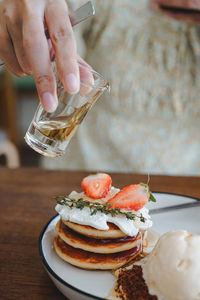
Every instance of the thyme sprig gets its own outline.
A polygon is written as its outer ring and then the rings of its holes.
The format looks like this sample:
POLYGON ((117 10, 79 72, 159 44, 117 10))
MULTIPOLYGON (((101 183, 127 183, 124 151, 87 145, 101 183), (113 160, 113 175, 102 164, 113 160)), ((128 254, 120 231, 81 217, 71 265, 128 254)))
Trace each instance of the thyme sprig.
POLYGON ((149 201, 156 202, 156 199, 155 198, 149 189, 149 188, 148 184, 142 183, 139 184, 144 187, 145 187, 146 192, 149 193, 149 201))
POLYGON ((137 218, 139 218, 141 222, 145 223, 146 218, 144 218, 142 214, 138 215, 135 214, 131 212, 125 212, 120 210, 119 208, 117 209, 110 208, 111 205, 109 204, 102 204, 98 202, 92 202, 85 200, 82 199, 84 198, 79 198, 78 200, 71 198, 67 196, 59 196, 55 197, 55 201, 56 200, 58 204, 67 206, 72 209, 73 208, 77 208, 81 210, 85 207, 88 207, 90 210, 90 215, 95 215, 98 211, 103 213, 107 215, 110 214, 112 217, 117 216, 124 216, 128 219, 130 220, 134 220, 137 218))

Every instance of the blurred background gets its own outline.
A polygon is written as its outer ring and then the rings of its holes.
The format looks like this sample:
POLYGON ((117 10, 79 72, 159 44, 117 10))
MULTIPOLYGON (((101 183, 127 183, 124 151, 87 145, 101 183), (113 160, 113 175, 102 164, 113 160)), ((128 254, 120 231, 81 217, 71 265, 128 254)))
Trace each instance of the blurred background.
POLYGON ((23 138, 29 125, 38 104, 38 98, 33 77, 29 76, 26 76, 22 78, 17 77, 9 72, 4 66, 0 70, 0 144, 0 165, 6 165, 10 167, 25 166, 39 166, 39 160, 40 156, 28 146, 23 138))
MULTIPOLYGON (((38 98, 33 78, 29 76, 18 78, 11 74, 4 68, 0 68, 0 165, 7 165, 11 167, 24 166, 40 166, 50 169, 88 170, 93 171, 144 173, 176 175, 200 175, 200 144, 199 140, 200 112, 200 2, 172 0, 153 0, 95 1, 96 13, 93 18, 75 28, 78 52, 94 69, 105 77, 111 83, 111 93, 106 93, 87 116, 87 121, 82 124, 68 148, 66 154, 60 158, 50 159, 41 156, 28 147, 23 138, 33 117, 34 112, 38 103, 38 98)), ((70 10, 74 10, 86 1, 68 1, 70 10)))

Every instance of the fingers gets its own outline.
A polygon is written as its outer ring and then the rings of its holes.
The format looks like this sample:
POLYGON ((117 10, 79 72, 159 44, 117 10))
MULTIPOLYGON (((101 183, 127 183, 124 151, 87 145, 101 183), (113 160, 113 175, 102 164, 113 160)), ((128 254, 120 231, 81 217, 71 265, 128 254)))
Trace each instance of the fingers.
POLYGON ((14 26, 10 23, 8 23, 7 26, 9 33, 11 37, 14 50, 16 56, 19 64, 21 68, 25 74, 32 75, 32 71, 25 52, 22 41, 23 40, 22 35, 21 26, 16 24, 14 26))
POLYGON ((46 111, 51 112, 55 111, 58 102, 57 98, 55 78, 54 77, 51 65, 48 43, 44 32, 43 18, 39 15, 35 14, 30 17, 28 15, 24 16, 23 27, 23 46, 31 66, 32 72, 35 79, 37 89, 39 97, 43 107, 46 111))
POLYGON ((39 97, 45 110, 51 112, 55 110, 57 106, 56 84, 51 64, 51 59, 55 57, 57 66, 58 74, 67 92, 72 93, 78 92, 80 88, 80 82, 79 69, 77 61, 77 57, 76 44, 68 14, 67 6, 64 0, 59 0, 55 1, 49 0, 37 0, 33 1, 25 0, 19 2, 8 0, 0 5, 0 36, 1 40, 0 49, 0 57, 6 63, 13 73, 19 76, 26 74, 32 74, 34 75, 39 97), (48 43, 44 32, 44 22, 47 27, 50 34, 51 42, 48 43), (3 11, 8 12, 8 18, 1 18, 3 11), (4 29, 2 26, 2 19, 6 19, 4 29))
POLYGON ((76 42, 73 33, 70 21, 68 15, 68 11, 66 3, 64 0, 59 0, 55 1, 49 1, 45 11, 45 19, 55 53, 57 68, 60 80, 61 80, 67 92, 72 94, 78 92, 80 87, 79 68, 78 69, 77 57, 76 42))
MULTIPOLYGON (((23 71, 18 62, 17 58, 15 54, 14 48, 10 37, 7 30, 6 25, 4 22, 1 22, 0 27, 0 57, 4 62, 6 65, 10 70, 12 72, 16 75, 20 77, 25 76, 24 72, 23 71)), ((1 14, 0 17, 2 21, 3 16, 1 14)))
POLYGON ((50 58, 52 62, 55 58, 55 52, 53 48, 52 43, 50 39, 47 40, 49 49, 50 57, 50 58))
POLYGON ((80 83, 80 94, 81 96, 85 96, 91 91, 93 86, 94 86, 94 74, 91 66, 86 62, 79 56, 78 59, 79 66, 80 78, 81 82, 80 83))
POLYGON ((86 67, 87 68, 92 70, 93 69, 92 66, 91 66, 82 58, 78 55, 77 54, 77 59, 78 63, 86 67))
POLYGON ((92 72, 89 69, 80 67, 79 69, 80 71, 81 82, 80 83, 80 94, 81 96, 85 96, 92 90, 92 86, 94 86, 94 80, 92 72))

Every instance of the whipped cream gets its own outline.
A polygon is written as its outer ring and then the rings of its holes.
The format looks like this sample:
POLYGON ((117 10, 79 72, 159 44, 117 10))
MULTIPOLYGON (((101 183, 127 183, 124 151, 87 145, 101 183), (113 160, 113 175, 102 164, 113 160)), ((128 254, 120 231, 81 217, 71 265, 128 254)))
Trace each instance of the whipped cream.
MULTIPOLYGON (((70 221, 82 225, 87 225, 95 228, 101 230, 109 230, 108 222, 112 223, 119 227, 126 235, 131 236, 135 236, 141 230, 145 230, 152 226, 152 222, 149 215, 149 210, 145 207, 137 211, 131 211, 139 217, 134 219, 136 220, 130 220, 123 216, 112 216, 108 213, 107 215, 103 213, 98 211, 95 215, 91 215, 91 210, 87 207, 85 207, 81 210, 75 207, 73 208, 63 205, 57 204, 55 209, 59 214, 64 221, 70 221), (145 218, 145 222, 141 222, 139 216, 141 215, 145 218)), ((83 193, 78 193, 74 191, 68 196, 76 200, 82 198, 83 200, 87 200, 91 202, 95 200, 90 198, 83 193)), ((95 201, 100 202, 103 204, 109 199, 115 196, 115 194, 119 192, 119 189, 112 187, 106 197, 95 201)))

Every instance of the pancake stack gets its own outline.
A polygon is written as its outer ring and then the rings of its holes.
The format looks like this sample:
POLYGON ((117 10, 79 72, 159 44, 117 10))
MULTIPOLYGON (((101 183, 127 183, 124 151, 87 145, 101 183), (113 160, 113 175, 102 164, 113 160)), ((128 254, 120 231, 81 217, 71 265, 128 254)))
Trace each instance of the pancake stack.
POLYGON ((136 236, 131 237, 126 235, 115 225, 108 222, 109 230, 99 230, 90 226, 82 225, 68 221, 63 221, 61 218, 56 225, 56 229, 58 234, 55 238, 54 242, 54 246, 57 253, 63 260, 77 267, 85 269, 99 269, 103 270, 116 269, 127 263, 138 255, 142 251, 143 243, 143 233, 139 232, 136 236))

